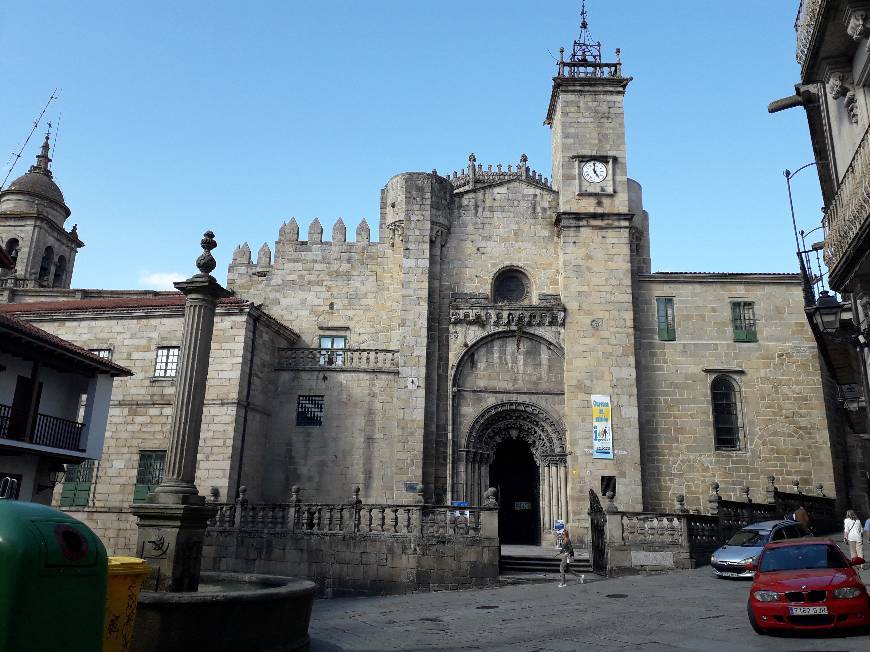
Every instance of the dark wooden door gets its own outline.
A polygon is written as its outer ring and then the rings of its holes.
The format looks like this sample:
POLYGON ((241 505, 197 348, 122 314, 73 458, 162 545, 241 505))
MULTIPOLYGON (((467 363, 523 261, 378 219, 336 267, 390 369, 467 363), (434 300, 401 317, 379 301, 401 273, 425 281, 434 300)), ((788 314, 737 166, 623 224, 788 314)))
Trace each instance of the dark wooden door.
POLYGON ((499 536, 501 544, 526 544, 535 545, 540 543, 539 471, 529 446, 525 441, 509 439, 499 445, 490 469, 490 482, 498 489, 499 515, 499 536))

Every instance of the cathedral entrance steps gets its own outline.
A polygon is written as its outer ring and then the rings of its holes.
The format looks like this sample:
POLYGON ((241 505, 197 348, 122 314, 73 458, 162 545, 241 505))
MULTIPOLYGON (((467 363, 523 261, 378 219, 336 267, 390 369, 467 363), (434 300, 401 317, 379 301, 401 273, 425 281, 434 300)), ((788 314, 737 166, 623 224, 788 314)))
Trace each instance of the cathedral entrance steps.
MULTIPOLYGON (((500 574, 559 573, 560 560, 557 556, 556 547, 542 546, 510 545, 501 545, 500 574)), ((575 551, 575 560, 571 565, 576 572, 592 572, 591 562, 586 550, 579 549, 575 551)))

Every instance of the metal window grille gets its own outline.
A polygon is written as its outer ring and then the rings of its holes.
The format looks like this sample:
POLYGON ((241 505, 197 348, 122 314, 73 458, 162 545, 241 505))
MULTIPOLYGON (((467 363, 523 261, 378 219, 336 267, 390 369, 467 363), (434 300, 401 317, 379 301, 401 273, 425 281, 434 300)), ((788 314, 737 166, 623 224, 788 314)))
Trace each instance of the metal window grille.
POLYGON ((344 362, 344 355, 343 351, 346 347, 346 338, 343 336, 320 336, 320 357, 319 364, 322 366, 343 366, 344 362))
POLYGON ((741 342, 757 342, 756 320, 753 302, 736 301, 732 303, 732 320, 734 332, 734 341, 741 342))
POLYGON ((676 340, 674 309, 674 302, 673 298, 664 298, 660 297, 656 298, 657 310, 658 339, 664 341, 671 341, 676 340))
POLYGON ((324 405, 324 396, 304 395, 299 395, 297 403, 297 412, 296 425, 305 427, 312 426, 321 426, 322 424, 324 405))
POLYGON ((154 377, 174 378, 177 374, 179 354, 179 347, 158 347, 157 352, 154 377))
POLYGON ((65 466, 64 482, 61 493, 60 506, 87 506, 89 502, 95 467, 95 460, 85 460, 79 464, 73 465, 69 464, 65 466))
POLYGON ((162 480, 165 466, 166 451, 140 451, 138 464, 136 481, 133 500, 137 502, 145 500, 149 494, 159 485, 162 480))
POLYGON ((112 358, 112 349, 104 348, 100 348, 96 349, 89 349, 90 352, 96 355, 101 358, 109 360, 113 359, 112 358))
POLYGON ((711 388, 712 407, 714 427, 714 442, 716 450, 733 450, 739 448, 740 440, 739 434, 740 429, 737 394, 734 384, 730 379, 721 376, 714 379, 711 388))

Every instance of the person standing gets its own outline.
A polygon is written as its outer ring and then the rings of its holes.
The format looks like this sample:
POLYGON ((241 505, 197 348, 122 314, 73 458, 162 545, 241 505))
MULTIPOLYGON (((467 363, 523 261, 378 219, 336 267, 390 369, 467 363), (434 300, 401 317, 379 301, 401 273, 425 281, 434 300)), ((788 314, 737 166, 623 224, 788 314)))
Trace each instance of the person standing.
POLYGON ((560 566, 560 581, 559 588, 566 587, 566 570, 579 577, 580 575, 570 567, 570 562, 573 560, 574 550, 567 527, 561 534, 558 540, 558 547, 559 551, 557 555, 561 559, 560 566))
POLYGON ((795 511, 793 516, 795 521, 802 525, 805 530, 809 532, 812 532, 810 515, 802 503, 801 503, 795 511))
POLYGON ((844 542, 848 543, 850 552, 850 558, 863 557, 863 542, 864 536, 862 530, 862 525, 854 510, 848 510, 844 522, 844 534, 843 536, 844 542))

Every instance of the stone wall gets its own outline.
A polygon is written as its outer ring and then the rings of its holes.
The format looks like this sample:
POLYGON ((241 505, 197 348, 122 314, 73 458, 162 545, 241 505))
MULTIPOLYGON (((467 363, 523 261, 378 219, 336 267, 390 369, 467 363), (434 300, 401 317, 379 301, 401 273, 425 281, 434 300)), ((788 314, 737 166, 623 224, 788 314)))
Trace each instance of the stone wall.
MULTIPOLYGON (((25 305, 17 316, 84 348, 112 349, 113 361, 133 371, 135 376, 117 379, 114 385, 102 458, 96 463, 88 506, 83 508, 65 508, 92 527, 112 554, 130 554, 135 549, 136 535, 135 520, 127 511, 133 500, 140 451, 167 450, 175 390, 174 378, 154 378, 156 347, 180 345, 183 320, 182 305, 156 308, 77 309, 74 301, 64 308, 51 311, 25 312, 37 309, 39 304, 25 305)), ((245 406, 245 382, 249 360, 244 351, 255 318, 260 321, 258 353, 259 365, 271 369, 276 341, 286 346, 293 342, 294 334, 243 301, 233 306, 219 306, 215 323, 195 483, 206 496, 213 486, 221 496, 234 495, 237 479, 231 471, 239 449, 242 417, 245 406)), ((260 426, 261 433, 250 433, 255 446, 266 426, 260 426)), ((254 406, 265 397, 261 391, 254 398, 254 406)), ((55 504, 59 499, 61 489, 59 485, 55 492, 55 504)), ((260 478, 260 469, 251 473, 260 478)))
POLYGON ((669 510, 678 494, 685 494, 688 508, 703 508, 711 478, 718 479, 724 496, 737 497, 741 488, 748 485, 755 496, 765 490, 765 477, 799 478, 802 485, 833 487, 831 453, 816 345, 804 316, 802 289, 797 275, 660 274, 640 276, 637 323, 639 340, 638 361, 645 509, 669 510), (715 450, 710 387, 712 380, 723 373, 739 386, 742 426, 738 451, 715 450), (730 301, 740 299, 755 302, 758 342, 734 342, 730 301), (676 341, 658 341, 655 297, 673 297, 676 326, 676 341))
POLYGON ((499 548, 497 508, 472 508, 468 513, 420 505, 366 505, 352 502, 332 505, 292 502, 279 505, 223 505, 206 533, 202 570, 252 572, 308 578, 315 581, 321 593, 330 596, 353 594, 400 594, 418 591, 457 589, 490 586, 498 583, 499 548))

